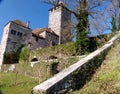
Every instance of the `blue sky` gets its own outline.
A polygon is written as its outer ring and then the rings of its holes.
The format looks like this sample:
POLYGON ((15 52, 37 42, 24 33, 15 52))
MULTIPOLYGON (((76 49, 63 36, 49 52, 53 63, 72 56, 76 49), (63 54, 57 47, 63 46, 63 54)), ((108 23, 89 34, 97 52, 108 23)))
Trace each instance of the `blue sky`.
POLYGON ((52 7, 49 5, 41 2, 41 0, 2 0, 2 2, 0 4, 0 41, 1 41, 3 29, 5 24, 10 21, 14 21, 14 20, 18 19, 24 22, 25 23, 27 23, 28 19, 30 22, 30 28, 34 29, 37 28, 44 27, 48 26, 48 19, 49 9, 52 7))
MULTIPOLYGON (((46 4, 40 1, 43 1, 41 0, 0 0, 1 1, 3 1, 0 4, 0 41, 1 41, 3 29, 5 24, 10 21, 14 21, 14 20, 18 19, 24 22, 25 23, 27 23, 27 21, 30 21, 30 28, 34 29, 39 28, 45 27, 48 26, 49 10, 52 6, 48 4, 46 4)), ((98 34, 98 30, 97 32, 93 27, 91 30, 91 31, 93 35, 98 34)), ((104 31, 104 33, 110 33, 111 31, 112 30, 108 30, 104 31)), ((106 14, 103 15, 106 17, 105 19, 111 18, 104 15, 106 14)), ((109 20, 107 24, 110 26, 110 22, 109 20)), ((97 25, 100 27, 103 27, 99 25, 97 25)), ((99 18, 96 19, 100 20, 99 18)))

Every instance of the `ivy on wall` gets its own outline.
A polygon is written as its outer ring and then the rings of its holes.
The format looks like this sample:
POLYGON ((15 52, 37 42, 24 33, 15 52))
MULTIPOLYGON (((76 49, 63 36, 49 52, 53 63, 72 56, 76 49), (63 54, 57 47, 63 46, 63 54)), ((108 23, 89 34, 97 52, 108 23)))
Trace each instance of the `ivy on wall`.
POLYGON ((18 63, 19 62, 21 50, 24 46, 20 46, 22 47, 19 47, 17 51, 11 51, 7 53, 7 52, 4 53, 4 57, 3 62, 5 64, 11 64, 18 63))

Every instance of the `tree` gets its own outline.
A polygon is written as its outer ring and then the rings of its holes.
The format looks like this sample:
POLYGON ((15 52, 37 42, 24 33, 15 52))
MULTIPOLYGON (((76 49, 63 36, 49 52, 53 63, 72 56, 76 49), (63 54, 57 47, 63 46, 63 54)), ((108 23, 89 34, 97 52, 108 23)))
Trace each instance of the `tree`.
POLYGON ((78 20, 78 23, 76 29, 77 27, 76 34, 76 41, 75 45, 76 47, 76 51, 78 55, 82 55, 89 51, 89 40, 88 35, 87 37, 88 31, 87 30, 89 26, 88 25, 88 7, 87 9, 88 5, 87 3, 89 3, 85 0, 81 1, 80 2, 80 9, 79 10, 80 14, 75 16, 77 17, 78 20))
POLYGON ((116 25, 118 22, 118 29, 119 27, 119 23, 120 25, 118 18, 119 20, 119 14, 118 16, 119 12, 119 5, 120 7, 119 3, 120 5, 120 0, 113 0, 115 1, 111 0, 110 1, 110 6, 108 8, 109 13, 112 19, 111 26, 112 24, 112 32, 118 31, 117 30, 117 25, 116 25))
MULTIPOLYGON (((86 21, 83 25, 83 21, 85 20, 81 19, 80 19, 77 25, 76 36, 76 40, 75 44, 76 50, 77 55, 82 55, 86 53, 87 52, 89 52, 89 48, 88 50, 89 46, 89 38, 87 36, 87 32, 84 28, 84 25, 88 23, 86 21)), ((87 21, 87 17, 83 17, 86 18, 87 21)))
MULTIPOLYGON (((74 35, 72 30, 74 30, 71 28, 74 28, 72 23, 70 19, 71 17, 70 12, 65 12, 66 14, 65 15, 61 15, 63 18, 60 20, 64 21, 60 26, 62 27, 61 30, 62 31, 59 35, 59 44, 68 43, 66 42, 71 42, 74 35)), ((61 6, 65 8, 67 8, 65 4, 61 2, 63 1, 60 0, 42 0, 42 2, 50 4, 52 4, 55 9, 57 6, 61 6)), ((64 11, 61 12, 64 13, 64 11)))
POLYGON ((71 13, 73 13, 77 20, 76 31, 76 50, 81 52, 78 52, 78 54, 84 54, 88 51, 89 51, 88 47, 86 47, 90 45, 87 44, 91 44, 87 42, 90 40, 88 38, 88 34, 90 31, 94 31, 94 34, 96 33, 95 31, 97 31, 97 34, 103 34, 103 32, 109 29, 110 29, 110 25, 109 27, 110 21, 105 19, 109 18, 108 13, 107 15, 108 11, 107 9, 109 8, 110 4, 110 0, 71 0, 69 3, 69 0, 44 0, 44 2, 50 3, 55 6, 58 3, 56 2, 63 1, 65 3, 68 9, 71 13), (82 49, 83 51, 84 49, 86 50, 81 53, 82 49), (86 46, 84 45, 88 45, 86 46))
POLYGON ((112 23, 111 21, 112 27, 112 33, 116 32, 117 28, 116 26, 116 22, 115 17, 112 17, 112 23))
POLYGON ((118 30, 120 30, 120 16, 119 14, 118 21, 118 30))

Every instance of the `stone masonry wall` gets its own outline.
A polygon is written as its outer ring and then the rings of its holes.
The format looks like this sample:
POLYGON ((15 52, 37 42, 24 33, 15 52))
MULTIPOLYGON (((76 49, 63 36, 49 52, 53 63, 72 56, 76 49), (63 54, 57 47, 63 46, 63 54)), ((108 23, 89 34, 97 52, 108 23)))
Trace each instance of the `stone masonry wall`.
POLYGON ((61 27, 61 11, 62 7, 60 6, 58 7, 54 8, 56 9, 53 8, 53 9, 49 11, 49 28, 50 28, 58 35, 60 35, 61 27))
POLYGON ((1 45, 1 50, 0 55, 1 53, 0 57, 1 55, 0 60, 0 68, 3 62, 4 64, 3 60, 4 56, 4 53, 11 53, 12 51, 12 53, 19 49, 21 46, 26 44, 26 40, 30 39, 29 38, 29 34, 31 33, 31 29, 30 29, 26 27, 20 26, 21 25, 14 23, 16 22, 11 21, 7 23, 4 29, 3 34, 1 45))
POLYGON ((72 91, 73 90, 79 89, 81 87, 85 84, 87 80, 89 80, 92 75, 93 73, 94 75, 95 70, 101 65, 102 59, 103 61, 107 53, 113 45, 120 40, 120 32, 115 36, 102 47, 93 52, 87 56, 76 63, 65 69, 59 73, 57 74, 53 77, 38 85, 33 88, 33 92, 36 94, 65 94, 72 91))
POLYGON ((7 43, 7 39, 9 34, 9 30, 10 24, 9 22, 6 27, 5 27, 3 31, 3 35, 4 37, 2 39, 1 44, 0 57, 0 68, 1 70, 1 66, 3 61, 3 55, 5 51, 7 43))
POLYGON ((55 7, 54 8, 50 10, 49 15, 49 28, 50 28, 59 36, 60 36, 59 42, 62 43, 63 43, 63 39, 65 36, 63 34, 66 28, 66 27, 70 28, 66 30, 71 30, 71 28, 67 26, 69 26, 71 25, 69 24, 71 20, 71 13, 65 8, 61 6, 57 6, 55 7))
MULTIPOLYGON (((31 29, 21 26, 13 22, 10 22, 9 33, 8 31, 9 35, 7 39, 6 50, 5 49, 6 52, 15 51, 20 47, 22 46, 20 45, 25 45, 27 40, 29 39, 29 34, 31 33, 31 29)), ((3 37, 4 39, 4 36, 3 37)))

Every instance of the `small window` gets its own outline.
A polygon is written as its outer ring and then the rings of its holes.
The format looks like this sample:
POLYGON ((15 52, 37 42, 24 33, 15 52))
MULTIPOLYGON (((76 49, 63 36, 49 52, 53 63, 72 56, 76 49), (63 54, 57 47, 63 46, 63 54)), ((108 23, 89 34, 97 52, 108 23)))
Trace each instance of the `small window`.
POLYGON ((23 33, 20 33, 19 36, 22 37, 23 33))
POLYGON ((16 35, 18 35, 17 31, 13 30, 11 30, 11 34, 16 35))
POLYGON ((36 36, 36 40, 38 43, 38 38, 36 36))
POLYGON ((20 32, 17 32, 18 37, 20 34, 20 32))
POLYGON ((16 31, 15 30, 11 30, 11 34, 16 35, 16 31))
POLYGON ((11 34, 14 34, 14 30, 11 30, 11 34))
POLYGON ((13 34, 16 35, 16 31, 13 31, 13 34))

